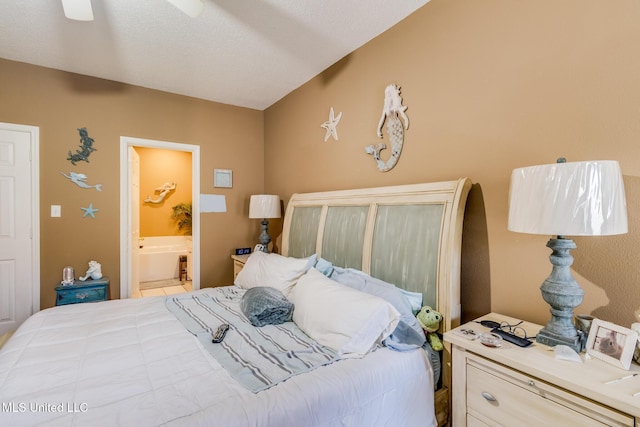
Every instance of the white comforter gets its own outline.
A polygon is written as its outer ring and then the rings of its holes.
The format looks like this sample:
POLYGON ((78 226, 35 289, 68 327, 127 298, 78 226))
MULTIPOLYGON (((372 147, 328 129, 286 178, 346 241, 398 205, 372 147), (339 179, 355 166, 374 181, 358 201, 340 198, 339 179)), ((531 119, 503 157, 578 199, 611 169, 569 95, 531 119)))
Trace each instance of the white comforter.
POLYGON ((432 379, 429 362, 423 350, 400 353, 383 348, 359 360, 345 360, 296 376, 265 391, 252 393, 233 380, 221 366, 166 308, 162 297, 63 306, 45 310, 27 320, 0 352, 0 426, 146 426, 169 425, 244 426, 435 426, 432 379))

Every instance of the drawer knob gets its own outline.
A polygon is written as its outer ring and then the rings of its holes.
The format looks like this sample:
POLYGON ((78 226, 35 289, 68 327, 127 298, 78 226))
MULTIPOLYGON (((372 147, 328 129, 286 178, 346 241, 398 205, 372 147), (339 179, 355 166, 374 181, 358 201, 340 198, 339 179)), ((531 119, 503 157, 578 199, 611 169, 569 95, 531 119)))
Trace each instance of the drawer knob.
POLYGON ((483 398, 490 402, 496 402, 497 400, 493 395, 487 392, 482 392, 481 394, 483 398))
POLYGON ((532 380, 528 380, 528 385, 532 387, 536 386, 535 385, 535 382, 532 380))

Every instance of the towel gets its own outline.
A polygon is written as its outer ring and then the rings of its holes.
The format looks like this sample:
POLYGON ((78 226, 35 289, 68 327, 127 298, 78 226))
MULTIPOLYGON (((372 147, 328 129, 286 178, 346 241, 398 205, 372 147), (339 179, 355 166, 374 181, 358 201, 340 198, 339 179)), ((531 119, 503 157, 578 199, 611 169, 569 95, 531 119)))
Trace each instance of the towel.
POLYGON ((286 322, 291 321, 294 308, 294 304, 287 300, 285 296, 278 289, 271 287, 254 287, 246 291, 241 300, 240 307, 243 313, 253 325, 259 327, 267 325, 274 325, 286 322))

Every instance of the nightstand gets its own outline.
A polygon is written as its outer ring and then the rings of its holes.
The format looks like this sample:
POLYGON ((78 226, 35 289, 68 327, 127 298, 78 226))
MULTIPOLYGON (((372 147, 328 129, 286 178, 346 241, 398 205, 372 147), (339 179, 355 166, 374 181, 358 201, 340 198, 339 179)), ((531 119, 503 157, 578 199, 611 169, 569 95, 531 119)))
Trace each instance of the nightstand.
MULTIPOLYGON (((620 426, 640 426, 640 395, 634 397, 640 390, 640 376, 610 384, 605 382, 634 373, 640 373, 640 366, 633 364, 628 372, 598 359, 586 359, 582 353, 583 364, 555 359, 553 348, 535 342, 529 347, 521 348, 507 342, 498 348, 485 347, 478 339, 473 340, 460 329, 470 329, 481 333, 489 330, 475 322, 471 322, 444 333, 444 340, 452 344, 452 425, 457 427, 466 426, 620 426)), ((515 324, 520 320, 492 313, 480 318, 515 324)), ((533 337, 543 326, 525 322, 521 326, 533 337)))
POLYGON ((108 300, 108 295, 109 280, 106 276, 97 280, 87 280, 85 281, 75 280, 73 285, 64 286, 60 285, 55 288, 56 294, 56 306, 63 305, 90 302, 104 301, 108 300))
POLYGON ((241 271, 245 264, 247 260, 251 254, 244 254, 242 255, 232 255, 231 258, 233 259, 234 267, 234 281, 240 271, 241 271))

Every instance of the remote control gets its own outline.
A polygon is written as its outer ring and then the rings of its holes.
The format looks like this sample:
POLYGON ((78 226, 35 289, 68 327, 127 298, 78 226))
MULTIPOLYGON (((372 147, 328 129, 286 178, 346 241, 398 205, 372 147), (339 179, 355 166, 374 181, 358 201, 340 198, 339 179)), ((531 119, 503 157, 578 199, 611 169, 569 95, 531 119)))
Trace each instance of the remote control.
POLYGON ((532 341, 518 336, 505 331, 499 328, 493 328, 491 332, 501 336, 505 340, 518 346, 522 347, 526 347, 532 344, 532 341))
POLYGON ((229 324, 221 324, 217 329, 212 335, 212 343, 218 343, 222 342, 229 328, 229 324))

